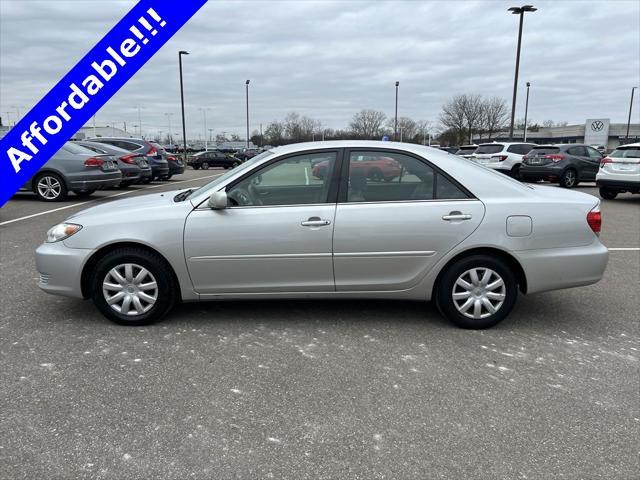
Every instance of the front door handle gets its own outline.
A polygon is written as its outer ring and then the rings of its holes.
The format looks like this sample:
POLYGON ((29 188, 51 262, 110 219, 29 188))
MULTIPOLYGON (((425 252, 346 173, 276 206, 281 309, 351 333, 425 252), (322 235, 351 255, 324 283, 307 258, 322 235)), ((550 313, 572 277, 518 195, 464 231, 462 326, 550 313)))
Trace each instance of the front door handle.
POLYGON ((329 220, 319 218, 321 217, 316 217, 314 216, 305 221, 302 221, 301 224, 302 226, 313 227, 325 226, 330 224, 332 222, 329 220))
POLYGON ((470 220, 473 216, 469 214, 463 214, 462 212, 458 211, 453 211, 448 214, 449 215, 445 215, 441 218, 446 221, 455 221, 470 220))

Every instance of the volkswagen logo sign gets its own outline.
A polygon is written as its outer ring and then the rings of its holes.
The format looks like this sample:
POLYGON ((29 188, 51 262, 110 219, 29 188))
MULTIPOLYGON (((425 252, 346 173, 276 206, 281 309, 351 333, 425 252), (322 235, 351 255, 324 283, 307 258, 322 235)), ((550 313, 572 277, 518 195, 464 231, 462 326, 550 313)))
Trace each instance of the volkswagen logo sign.
POLYGON ((591 123, 591 129, 596 132, 597 132, 601 131, 604 127, 604 123, 602 121, 598 120, 597 120, 591 123))

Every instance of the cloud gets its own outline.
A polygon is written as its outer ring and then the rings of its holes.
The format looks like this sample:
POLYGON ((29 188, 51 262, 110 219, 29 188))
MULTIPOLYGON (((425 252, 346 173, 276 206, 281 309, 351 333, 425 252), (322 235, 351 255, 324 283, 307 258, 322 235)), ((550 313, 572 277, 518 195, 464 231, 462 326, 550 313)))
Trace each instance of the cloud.
MULTIPOLYGON (((355 1, 271 1, 209 2, 97 115, 97 124, 137 125, 137 105, 141 108, 143 130, 151 134, 168 130, 165 112, 171 112, 174 133, 179 130, 180 116, 177 51, 184 48, 192 54, 183 60, 188 133, 195 138, 204 131, 201 107, 207 107, 207 125, 217 131, 244 133, 244 80, 250 79, 251 130, 294 110, 321 120, 326 127, 344 128, 354 113, 363 108, 378 109, 393 115, 395 80, 400 81, 399 115, 436 121, 443 102, 457 93, 473 93, 510 99, 512 93, 518 18, 506 12, 511 4, 499 1, 456 2, 422 1, 375 2, 355 1)), ((614 123, 626 121, 631 86, 640 84, 640 4, 635 0, 614 2, 533 2, 540 10, 525 17, 520 77, 520 93, 526 81, 532 82, 529 116, 536 121, 550 119, 581 123, 592 117, 610 117, 614 123)), ((15 117, 15 105, 23 112, 32 107, 133 4, 127 1, 43 1, 1 0, 0 5, 0 115, 15 117)), ((517 116, 523 116, 524 95, 518 97, 517 116)))

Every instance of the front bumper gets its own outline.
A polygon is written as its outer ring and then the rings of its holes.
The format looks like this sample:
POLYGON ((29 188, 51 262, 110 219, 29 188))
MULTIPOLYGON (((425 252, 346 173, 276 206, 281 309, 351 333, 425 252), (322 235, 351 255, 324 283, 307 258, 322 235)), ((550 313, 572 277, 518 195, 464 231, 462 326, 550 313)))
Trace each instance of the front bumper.
POLYGON ((83 267, 94 250, 88 249, 68 248, 63 241, 52 243, 43 243, 36 249, 35 254, 36 267, 40 275, 38 287, 47 293, 77 298, 83 298, 81 286, 81 274, 83 267))
POLYGON ((525 273, 527 281, 527 293, 533 293, 589 285, 597 282, 602 278, 608 262, 608 249, 596 238, 592 244, 584 246, 534 250, 529 250, 514 252, 525 273))

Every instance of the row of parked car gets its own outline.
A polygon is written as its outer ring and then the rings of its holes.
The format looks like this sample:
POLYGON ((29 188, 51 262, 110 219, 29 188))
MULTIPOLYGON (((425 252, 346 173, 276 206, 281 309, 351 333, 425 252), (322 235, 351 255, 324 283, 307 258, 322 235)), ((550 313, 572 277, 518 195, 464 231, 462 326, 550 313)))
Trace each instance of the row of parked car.
POLYGON ((640 143, 629 144, 621 146, 606 156, 600 150, 588 145, 580 144, 563 144, 541 145, 519 142, 494 142, 478 145, 467 145, 459 147, 455 154, 526 182, 548 181, 566 188, 572 188, 584 181, 596 182, 602 198, 611 199, 624 192, 640 193, 640 143))
POLYGON ((87 197, 99 189, 118 187, 127 187, 133 184, 148 183, 154 180, 169 180, 175 175, 183 173, 185 169, 184 163, 180 157, 170 155, 157 143, 143 139, 108 137, 101 137, 85 140, 68 142, 22 187, 20 191, 33 191, 40 200, 51 202, 61 201, 67 198, 69 191, 80 197, 87 197))

